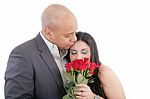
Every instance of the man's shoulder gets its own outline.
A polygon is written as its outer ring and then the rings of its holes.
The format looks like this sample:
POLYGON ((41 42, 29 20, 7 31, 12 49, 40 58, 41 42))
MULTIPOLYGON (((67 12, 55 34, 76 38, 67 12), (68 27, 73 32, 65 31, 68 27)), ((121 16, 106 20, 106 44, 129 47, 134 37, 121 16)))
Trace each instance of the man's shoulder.
POLYGON ((12 51, 28 51, 29 49, 33 49, 35 45, 35 38, 31 39, 20 44, 15 47, 12 51))

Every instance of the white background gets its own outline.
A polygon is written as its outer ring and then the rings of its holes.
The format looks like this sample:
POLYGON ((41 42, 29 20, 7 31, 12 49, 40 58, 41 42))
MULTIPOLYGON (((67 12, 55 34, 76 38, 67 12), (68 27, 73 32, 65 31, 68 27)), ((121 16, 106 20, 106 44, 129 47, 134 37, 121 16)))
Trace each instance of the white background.
POLYGON ((6 67, 7 60, 10 52, 14 47, 36 36, 41 29, 40 15, 45 7, 50 4, 54 3, 58 3, 67 6, 76 16, 78 20, 79 28, 78 26, 78 31, 84 31, 90 33, 95 39, 97 43, 99 51, 99 55, 102 63, 112 68, 122 83, 125 93, 127 99, 150 99, 149 91, 150 89, 150 77, 148 77, 150 74, 150 40, 150 4, 149 0, 91 0, 87 1, 83 0, 51 0, 0 0, 0 91, 1 89, 0 95, 0 99, 4 99, 4 74, 6 67))

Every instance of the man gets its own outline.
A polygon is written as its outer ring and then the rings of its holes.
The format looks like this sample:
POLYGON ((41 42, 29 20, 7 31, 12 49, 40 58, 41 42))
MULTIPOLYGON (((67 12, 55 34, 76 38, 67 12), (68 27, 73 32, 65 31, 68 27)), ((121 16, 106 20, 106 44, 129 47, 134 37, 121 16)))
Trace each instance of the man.
POLYGON ((59 50, 64 49, 68 49, 73 45, 76 40, 76 38, 75 33, 77 29, 77 21, 73 13, 67 8, 61 5, 55 4, 53 4, 49 6, 43 11, 41 18, 42 24, 42 30, 35 38, 20 45, 13 49, 9 57, 7 67, 5 74, 5 99, 61 99, 66 93, 62 83, 66 81, 63 77, 63 69, 62 65, 61 56, 59 50))

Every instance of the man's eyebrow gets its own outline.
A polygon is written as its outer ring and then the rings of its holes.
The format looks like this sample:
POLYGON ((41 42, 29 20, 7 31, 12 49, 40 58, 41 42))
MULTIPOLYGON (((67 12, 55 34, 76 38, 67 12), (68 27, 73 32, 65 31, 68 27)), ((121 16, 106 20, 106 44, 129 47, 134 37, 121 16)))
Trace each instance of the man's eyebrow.
POLYGON ((71 32, 67 34, 66 35, 74 34, 76 32, 71 32))

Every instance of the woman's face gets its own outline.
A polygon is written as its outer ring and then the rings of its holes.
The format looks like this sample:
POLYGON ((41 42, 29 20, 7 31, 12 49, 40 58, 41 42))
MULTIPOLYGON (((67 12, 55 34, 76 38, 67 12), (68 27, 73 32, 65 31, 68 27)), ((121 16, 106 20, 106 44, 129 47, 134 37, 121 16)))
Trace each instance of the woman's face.
POLYGON ((74 45, 70 48, 70 60, 73 61, 77 59, 88 58, 90 59, 91 54, 90 49, 90 48, 85 42, 81 41, 76 41, 74 45))

